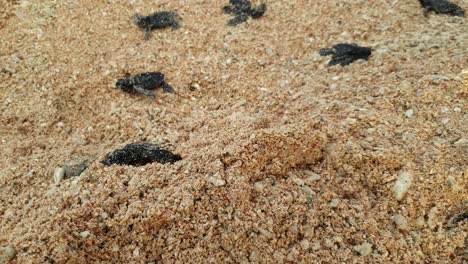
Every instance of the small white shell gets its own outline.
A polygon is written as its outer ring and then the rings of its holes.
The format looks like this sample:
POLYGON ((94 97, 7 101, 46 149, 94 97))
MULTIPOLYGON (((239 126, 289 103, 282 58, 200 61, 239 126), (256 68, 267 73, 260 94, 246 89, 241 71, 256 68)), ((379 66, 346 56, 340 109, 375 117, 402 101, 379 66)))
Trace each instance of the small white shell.
POLYGON ((64 177, 65 172, 64 168, 59 167, 61 168, 56 168, 54 175, 54 181, 56 185, 59 185, 61 181, 64 177))
POLYGON ((393 190, 394 197, 399 201, 403 198, 405 194, 408 190, 411 185, 412 181, 412 176, 409 172, 402 171, 399 175, 397 180, 394 185, 393 190))

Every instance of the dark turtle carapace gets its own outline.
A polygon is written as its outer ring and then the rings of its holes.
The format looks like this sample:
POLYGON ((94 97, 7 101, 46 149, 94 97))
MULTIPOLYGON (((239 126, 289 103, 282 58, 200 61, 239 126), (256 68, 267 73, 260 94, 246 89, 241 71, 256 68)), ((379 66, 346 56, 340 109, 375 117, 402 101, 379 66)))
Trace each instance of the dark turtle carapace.
POLYGON ((248 19, 249 16, 255 19, 259 18, 266 12, 267 8, 266 4, 264 3, 255 8, 254 8, 249 0, 230 0, 229 3, 230 5, 224 7, 223 10, 225 14, 232 14, 236 16, 228 21, 228 25, 235 26, 244 22, 248 19))
POLYGON ((173 93, 174 91, 170 85, 165 82, 164 78, 164 74, 157 72, 145 72, 132 77, 129 73, 125 74, 125 77, 117 80, 116 84, 116 88, 118 88, 125 92, 132 93, 136 92, 150 98, 155 98, 153 90, 160 87, 166 92, 173 93))
POLYGON ((120 149, 117 149, 107 154, 105 158, 102 162, 104 165, 109 166, 113 164, 124 165, 140 166, 155 162, 162 163, 162 164, 169 163, 173 163, 182 159, 182 157, 167 150, 160 147, 160 146, 147 142, 138 142, 129 144, 120 149))
POLYGON ((435 13, 444 14, 451 14, 451 15, 463 17, 464 15, 464 10, 458 5, 454 3, 450 2, 446 0, 419 0, 420 4, 424 9, 424 13, 423 11, 424 16, 428 16, 429 11, 434 11, 435 13))
POLYGON ((170 27, 174 30, 180 27, 178 21, 179 17, 175 11, 159 11, 161 12, 156 12, 146 16, 144 16, 137 14, 134 15, 133 18, 134 23, 142 30, 144 31, 144 39, 147 40, 149 35, 149 32, 154 29, 159 29, 163 28, 170 27))
POLYGON ((361 59, 367 60, 371 53, 371 49, 367 47, 362 47, 355 44, 351 44, 344 43, 335 45, 331 48, 324 48, 320 49, 319 54, 322 56, 332 55, 332 60, 327 65, 332 66, 339 64, 343 66, 347 65, 351 63, 356 60, 361 59))

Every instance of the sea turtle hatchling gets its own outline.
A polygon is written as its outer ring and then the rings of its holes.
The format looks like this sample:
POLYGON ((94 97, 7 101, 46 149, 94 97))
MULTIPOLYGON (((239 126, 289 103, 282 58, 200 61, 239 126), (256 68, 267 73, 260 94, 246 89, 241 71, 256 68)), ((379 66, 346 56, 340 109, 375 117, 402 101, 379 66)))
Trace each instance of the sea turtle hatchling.
POLYGON ((458 5, 454 3, 450 2, 446 0, 419 0, 420 3, 424 10, 423 12, 424 16, 428 16, 429 11, 434 11, 435 13, 444 14, 450 14, 456 16, 464 17, 464 10, 458 5))
POLYGON ((117 80, 115 86, 125 92, 130 93, 136 92, 153 99, 155 98, 154 92, 152 90, 156 88, 161 87, 165 92, 172 93, 174 92, 173 88, 168 84, 164 81, 164 74, 157 72, 146 72, 133 76, 133 77, 128 73, 125 74, 124 78, 117 80))
POLYGON ((223 8, 224 14, 232 14, 236 16, 228 21, 228 26, 235 26, 244 22, 248 19, 249 16, 253 18, 253 19, 257 19, 261 17, 266 12, 267 8, 266 4, 264 3, 255 8, 254 8, 249 0, 230 0, 228 5, 223 8))
POLYGON ((127 145, 120 149, 117 149, 107 154, 105 158, 102 162, 105 166, 109 166, 113 164, 125 165, 140 166, 147 165, 145 164, 156 162, 163 164, 176 162, 182 159, 180 155, 172 153, 172 152, 160 147, 161 146, 146 142, 135 142, 127 145))
POLYGON ((170 27, 174 30, 179 28, 180 26, 178 22, 179 18, 178 14, 174 11, 159 11, 161 12, 156 12, 146 16, 139 15, 138 13, 133 16, 133 21, 140 29, 144 31, 144 39, 147 40, 149 35, 149 32, 154 29, 159 29, 163 28, 170 27))
POLYGON ((339 64, 343 66, 350 64, 356 60, 361 59, 367 60, 371 53, 371 49, 367 47, 362 47, 355 44, 351 44, 344 43, 335 45, 331 48, 324 48, 320 49, 319 54, 322 56, 332 55, 332 60, 327 65, 332 66, 339 64))

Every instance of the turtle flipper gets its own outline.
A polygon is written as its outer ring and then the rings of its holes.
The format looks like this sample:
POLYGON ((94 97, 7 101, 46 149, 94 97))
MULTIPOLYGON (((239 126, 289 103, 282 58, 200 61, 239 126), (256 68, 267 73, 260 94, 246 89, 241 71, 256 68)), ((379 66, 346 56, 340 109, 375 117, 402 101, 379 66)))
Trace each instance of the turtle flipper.
POLYGON ((430 11, 431 11, 429 7, 424 7, 423 12, 424 17, 428 17, 430 11))
POLYGON ((163 90, 168 93, 174 93, 174 90, 172 86, 165 82, 163 82, 162 87, 163 90))
POLYGON ((144 30, 144 40, 148 40, 149 38, 149 33, 151 30, 147 28, 147 29, 144 30))
POLYGON ((334 54, 335 52, 332 50, 334 49, 322 48, 319 50, 319 54, 322 56, 325 56, 334 54))
POLYGON ((229 26, 235 26, 242 23, 246 22, 248 20, 248 16, 244 14, 240 14, 242 15, 239 15, 234 18, 229 20, 228 23, 229 26))
POLYGON ((154 99, 157 97, 155 96, 153 91, 144 89, 140 86, 136 85, 135 87, 134 85, 134 90, 139 93, 145 96, 146 97, 153 99, 154 99))

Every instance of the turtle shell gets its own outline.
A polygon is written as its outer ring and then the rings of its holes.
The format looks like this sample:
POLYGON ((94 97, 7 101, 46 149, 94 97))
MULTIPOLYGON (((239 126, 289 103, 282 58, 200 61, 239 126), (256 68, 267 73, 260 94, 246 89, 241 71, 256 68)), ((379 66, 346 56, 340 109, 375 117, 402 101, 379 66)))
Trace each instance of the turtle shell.
POLYGON ((134 86, 138 86, 142 88, 143 89, 149 90, 154 89, 161 86, 164 82, 164 74, 163 74, 159 72, 147 72, 136 75, 130 79, 130 83, 134 86))

